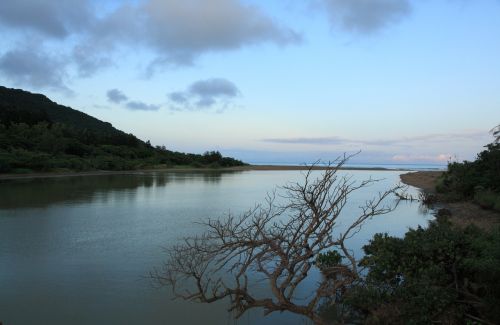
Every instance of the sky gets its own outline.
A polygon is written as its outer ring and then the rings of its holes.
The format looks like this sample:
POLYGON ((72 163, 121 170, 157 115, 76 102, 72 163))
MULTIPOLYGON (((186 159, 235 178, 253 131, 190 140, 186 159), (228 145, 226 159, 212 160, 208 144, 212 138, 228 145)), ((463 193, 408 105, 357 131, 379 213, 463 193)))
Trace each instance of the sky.
POLYGON ((1 0, 0 5, 0 85, 44 94, 51 99, 111 123, 117 128, 172 150, 199 153, 212 149, 251 163, 308 163, 318 160, 332 160, 343 153, 362 152, 354 158, 353 163, 392 164, 444 164, 451 160, 471 160, 493 139, 489 131, 500 122, 500 0, 276 0, 268 1, 246 0, 1 0))

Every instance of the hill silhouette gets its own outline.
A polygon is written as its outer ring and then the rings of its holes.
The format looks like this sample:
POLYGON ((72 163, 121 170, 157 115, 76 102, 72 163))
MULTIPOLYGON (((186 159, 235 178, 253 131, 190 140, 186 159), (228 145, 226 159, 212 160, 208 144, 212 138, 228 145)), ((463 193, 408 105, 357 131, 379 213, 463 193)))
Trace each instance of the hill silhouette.
POLYGON ((136 137, 115 128, 111 124, 69 107, 57 104, 42 94, 35 94, 19 89, 12 89, 0 86, 0 173, 44 171, 124 170, 147 168, 163 168, 179 166, 202 167, 226 167, 244 165, 241 161, 223 156, 217 151, 207 151, 204 155, 182 153, 168 150, 163 146, 154 147, 136 137))

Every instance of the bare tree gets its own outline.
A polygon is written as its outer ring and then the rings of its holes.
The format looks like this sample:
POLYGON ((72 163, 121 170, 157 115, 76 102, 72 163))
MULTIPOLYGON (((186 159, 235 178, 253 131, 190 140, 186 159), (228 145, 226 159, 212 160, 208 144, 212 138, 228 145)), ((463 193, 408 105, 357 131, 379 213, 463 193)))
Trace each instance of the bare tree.
POLYGON ((358 215, 354 216, 352 224, 342 231, 335 232, 339 217, 348 200, 350 194, 377 181, 373 179, 357 182, 349 176, 340 176, 338 171, 350 157, 345 156, 329 164, 319 178, 314 178, 312 165, 304 175, 304 182, 287 185, 282 188, 285 204, 279 204, 275 193, 268 195, 266 203, 258 206, 240 216, 231 215, 223 219, 209 220, 203 224, 208 228, 203 235, 187 238, 181 243, 168 250, 169 257, 163 268, 152 275, 160 284, 171 286, 176 297, 197 302, 209 303, 228 298, 231 310, 239 317, 251 308, 263 308, 266 315, 276 311, 287 311, 305 316, 317 324, 326 324, 318 312, 318 307, 326 302, 335 304, 337 297, 361 276, 355 256, 346 245, 346 241, 359 231, 365 221, 375 216, 388 213, 396 207, 398 201, 387 202, 388 196, 402 187, 398 186, 378 195, 361 206, 358 215), (308 297, 298 297, 298 288, 308 276, 313 267, 321 268, 322 274, 319 281, 308 297), (255 281, 267 281, 270 290, 267 297, 259 297, 254 289, 255 281), (340 258, 334 263, 316 263, 318 256, 329 256, 324 253, 332 253, 340 258))

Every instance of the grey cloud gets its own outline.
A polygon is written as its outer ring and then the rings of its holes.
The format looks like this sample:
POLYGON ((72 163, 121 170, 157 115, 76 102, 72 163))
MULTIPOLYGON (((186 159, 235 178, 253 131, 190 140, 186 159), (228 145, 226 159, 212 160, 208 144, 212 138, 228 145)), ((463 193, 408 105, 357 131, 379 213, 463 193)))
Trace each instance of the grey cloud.
POLYGON ((98 71, 105 67, 111 66, 112 62, 111 58, 105 55, 95 51, 93 47, 86 45, 78 45, 73 48, 72 57, 73 61, 76 66, 78 73, 79 77, 89 77, 98 71))
POLYGON ((188 99, 187 99, 185 94, 181 92, 173 92, 169 94, 168 97, 171 101, 179 104, 183 104, 187 102, 188 99))
POLYGON ((85 0, 16 0, 14 1, 4 0, 0 2, 0 21, 3 25, 15 28, 20 28, 34 30, 53 37, 60 38, 67 36, 73 31, 87 27, 94 18, 90 2, 85 0))
POLYGON ((175 110, 182 110, 180 109, 191 110, 209 108, 216 106, 221 110, 225 109, 231 102, 235 98, 240 95, 240 92, 234 83, 228 80, 221 78, 213 78, 211 79, 196 81, 188 87, 186 91, 180 92, 179 91, 170 93, 168 97, 173 104, 177 104, 172 108, 175 110))
POLYGON ((151 72, 164 65, 190 65, 199 55, 208 52, 237 49, 246 45, 267 42, 283 45, 300 41, 300 36, 292 30, 280 26, 254 6, 246 5, 236 0, 213 0, 209 2, 201 0, 189 1, 165 0, 150 0, 136 6, 124 5, 105 18, 97 25, 93 35, 93 42, 105 43, 114 42, 131 42, 135 45, 142 44, 154 50, 158 56, 149 67, 151 72), (107 42, 102 42, 103 37, 107 42))
POLYGON ((389 24, 398 22, 410 14, 412 9, 410 0, 320 0, 321 7, 325 9, 333 25, 339 25, 346 30, 358 33, 370 33, 375 32, 385 27, 389 24))
POLYGON ((213 106, 216 102, 216 100, 212 97, 203 97, 196 101, 195 104, 198 108, 207 108, 213 106))
POLYGON ((124 93, 117 89, 112 89, 107 91, 107 96, 108 100, 114 103, 120 103, 128 100, 128 98, 124 93))
POLYGON ((132 110, 151 111, 155 111, 159 110, 160 106, 157 105, 147 104, 143 102, 139 101, 130 101, 126 103, 125 107, 128 109, 132 110))
POLYGON ((130 110, 139 111, 156 111, 160 109, 160 105, 147 104, 141 101, 135 100, 129 100, 128 96, 127 96, 121 91, 117 89, 109 89, 106 94, 109 101, 118 104, 122 104, 123 102, 123 107, 130 110))
POLYGON ((213 79, 201 80, 196 82, 192 84, 189 88, 189 94, 198 96, 203 97, 220 97, 218 96, 234 97, 238 95, 239 91, 235 85, 231 82, 225 79, 219 78, 211 78, 213 79))
MULTIPOLYGON (((46 39, 59 39, 66 43, 70 37, 73 48, 63 54, 68 63, 64 65, 69 77, 89 77, 116 62, 113 58, 119 50, 126 49, 131 46, 140 51, 146 50, 152 57, 151 62, 147 63, 147 75, 170 66, 184 66, 193 65, 198 57, 206 53, 235 50, 245 46, 269 42, 280 46, 300 41, 300 36, 290 28, 281 26, 256 6, 246 4, 239 0, 192 0, 188 1, 168 0, 149 0, 117 2, 114 10, 97 13, 92 0, 22 0, 10 1, 0 1, 0 30, 10 28, 30 37, 38 37, 42 36, 46 39)), ((201 100, 200 105, 209 104, 210 100, 201 100)))
POLYGON ((0 57, 0 72, 7 78, 19 85, 26 85, 38 88, 47 88, 64 91, 68 93, 72 93, 66 86, 64 82, 66 75, 66 69, 68 62, 61 58, 52 56, 40 48, 32 47, 26 47, 8 51, 0 57))

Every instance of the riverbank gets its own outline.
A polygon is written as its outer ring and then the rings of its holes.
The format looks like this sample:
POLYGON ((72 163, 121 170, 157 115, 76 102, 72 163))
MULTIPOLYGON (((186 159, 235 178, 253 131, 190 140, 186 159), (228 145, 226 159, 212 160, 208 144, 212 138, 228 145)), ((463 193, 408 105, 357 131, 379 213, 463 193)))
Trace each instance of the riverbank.
MULTIPOLYGON (((489 230, 496 226, 500 225, 500 213, 496 212, 496 211, 484 209, 478 205, 470 201, 446 202, 440 195, 436 195, 437 199, 436 208, 445 208, 451 212, 449 219, 453 224, 462 228, 472 224, 484 230, 489 230)), ((444 173, 440 171, 419 171, 400 175, 401 181, 405 184, 419 188, 425 192, 433 194, 437 194, 435 187, 437 179, 444 173)))
POLYGON ((418 172, 413 172, 402 174, 400 176, 402 182, 409 185, 419 188, 429 193, 436 193, 435 186, 436 182, 439 177, 443 174, 443 171, 420 171, 418 172))
MULTIPOLYGON (((0 180, 23 179, 70 177, 89 176, 112 175, 120 175, 141 174, 155 172, 227 172, 250 171, 254 170, 263 171, 295 171, 308 170, 310 166, 267 165, 247 165, 245 166, 219 168, 206 168, 184 167, 161 168, 155 169, 146 169, 117 171, 104 171, 100 170, 96 171, 76 172, 69 171, 67 172, 53 172, 37 173, 15 174, 0 174, 0 180)), ((399 171, 397 169, 354 167, 343 167, 339 170, 354 170, 377 171, 399 171)), ((314 166, 312 170, 324 170, 329 167, 324 166, 314 166)))

